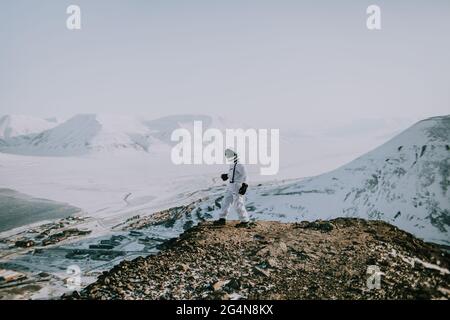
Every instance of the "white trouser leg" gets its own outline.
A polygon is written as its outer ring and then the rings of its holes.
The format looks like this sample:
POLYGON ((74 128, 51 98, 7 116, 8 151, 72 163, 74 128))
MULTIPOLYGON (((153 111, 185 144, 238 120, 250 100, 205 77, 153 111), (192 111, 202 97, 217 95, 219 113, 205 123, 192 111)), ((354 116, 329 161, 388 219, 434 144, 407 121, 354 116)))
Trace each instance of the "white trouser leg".
POLYGON ((234 200, 233 193, 229 190, 228 189, 221 204, 222 210, 219 217, 220 218, 222 218, 226 219, 234 200))
POLYGON ((249 222, 249 216, 247 211, 245 207, 244 198, 244 196, 239 194, 238 193, 235 197, 234 205, 241 221, 244 222, 249 222))

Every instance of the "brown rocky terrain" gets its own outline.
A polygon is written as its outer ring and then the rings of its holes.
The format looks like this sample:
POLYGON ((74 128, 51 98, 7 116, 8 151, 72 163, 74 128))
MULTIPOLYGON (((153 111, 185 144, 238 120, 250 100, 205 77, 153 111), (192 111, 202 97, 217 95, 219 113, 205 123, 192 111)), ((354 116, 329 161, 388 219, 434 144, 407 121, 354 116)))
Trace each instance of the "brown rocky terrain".
POLYGON ((229 222, 223 227, 214 226, 211 222, 205 222, 187 231, 178 238, 164 244, 160 254, 122 262, 83 290, 64 297, 70 299, 448 299, 450 295, 449 255, 434 245, 426 243, 403 231, 385 222, 348 218, 339 218, 334 220, 296 223, 256 222, 249 228, 234 228, 236 222, 229 222), (380 280, 380 286, 376 288, 376 275, 380 280))

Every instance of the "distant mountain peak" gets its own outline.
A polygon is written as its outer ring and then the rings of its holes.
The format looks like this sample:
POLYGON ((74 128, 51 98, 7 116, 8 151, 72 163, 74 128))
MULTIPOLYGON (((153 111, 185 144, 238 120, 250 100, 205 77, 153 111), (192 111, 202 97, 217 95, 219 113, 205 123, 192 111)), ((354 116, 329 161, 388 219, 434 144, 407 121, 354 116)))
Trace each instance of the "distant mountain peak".
MULTIPOLYGON (((77 114, 66 121, 58 124, 46 120, 38 119, 47 125, 33 125, 34 130, 18 130, 24 134, 12 135, 8 133, 15 130, 15 126, 9 126, 9 131, 5 130, 8 138, 0 144, 0 152, 28 155, 47 156, 73 156, 99 152, 149 152, 154 145, 169 147, 172 143, 170 139, 171 133, 176 129, 182 127, 191 127, 194 121, 202 121, 204 128, 213 127, 224 130, 230 123, 216 117, 198 114, 185 114, 168 116, 152 120, 148 120, 133 116, 105 114, 77 114)), ((4 122, 10 124, 9 118, 5 118, 4 122)), ((27 121, 32 124, 37 121, 27 121)))
POLYGON ((57 125, 57 121, 50 121, 36 117, 21 115, 5 115, 0 118, 0 139, 4 139, 4 140, 20 136, 25 135, 35 134, 51 128, 57 125))

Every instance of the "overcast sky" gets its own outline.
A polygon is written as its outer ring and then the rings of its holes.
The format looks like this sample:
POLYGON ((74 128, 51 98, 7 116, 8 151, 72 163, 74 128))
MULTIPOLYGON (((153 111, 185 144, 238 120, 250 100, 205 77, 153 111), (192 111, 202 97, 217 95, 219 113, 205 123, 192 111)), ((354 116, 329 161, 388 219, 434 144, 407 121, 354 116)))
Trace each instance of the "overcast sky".
POLYGON ((348 119, 375 118, 419 118, 450 113, 450 0, 348 1, 296 1, 228 0, 189 1, 39 0, 2 0, 0 6, 0 114, 23 114, 66 117, 78 113, 113 113, 146 115, 151 118, 178 113, 212 113, 267 127, 276 127, 319 124, 325 126, 348 119), (366 7, 375 2, 382 10, 382 31, 369 31, 366 27, 366 7), (66 9, 69 4, 78 4, 82 11, 82 31, 66 30, 66 9))

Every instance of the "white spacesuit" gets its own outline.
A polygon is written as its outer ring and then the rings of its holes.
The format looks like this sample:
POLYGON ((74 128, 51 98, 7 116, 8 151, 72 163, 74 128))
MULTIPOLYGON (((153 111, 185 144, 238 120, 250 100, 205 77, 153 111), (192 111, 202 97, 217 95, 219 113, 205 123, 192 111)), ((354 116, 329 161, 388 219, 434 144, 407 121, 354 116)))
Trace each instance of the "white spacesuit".
POLYGON ((237 154, 228 148, 225 152, 225 156, 232 161, 228 173, 221 176, 224 181, 228 180, 229 181, 225 195, 221 205, 223 207, 218 221, 224 224, 227 216, 231 208, 233 205, 238 214, 242 224, 245 224, 249 222, 249 216, 245 207, 244 198, 248 185, 247 184, 247 174, 245 168, 238 160, 237 154))

